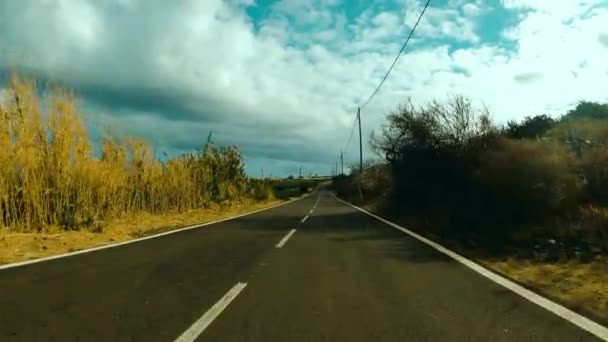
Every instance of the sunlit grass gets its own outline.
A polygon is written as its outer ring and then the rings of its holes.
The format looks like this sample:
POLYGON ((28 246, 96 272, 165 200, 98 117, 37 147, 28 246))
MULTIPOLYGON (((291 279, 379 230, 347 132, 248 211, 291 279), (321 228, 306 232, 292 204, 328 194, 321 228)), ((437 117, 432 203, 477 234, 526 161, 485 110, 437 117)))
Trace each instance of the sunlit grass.
POLYGON ((249 180, 244 173, 241 155, 236 148, 219 148, 207 146, 199 152, 182 155, 163 161, 159 160, 150 146, 140 139, 130 137, 117 140, 108 132, 100 143, 101 156, 93 155, 93 143, 89 136, 75 98, 68 90, 56 89, 42 99, 34 82, 14 76, 4 98, 0 102, 0 227, 13 232, 35 232, 58 228, 62 230, 86 230, 98 232, 107 226, 107 222, 132 215, 159 214, 169 212, 182 213, 219 204, 225 206, 249 199, 265 200, 272 199, 272 192, 262 184, 249 180))
POLYGON ((483 261, 485 265, 497 270, 534 289, 559 300, 573 307, 581 307, 591 311, 598 316, 608 320, 608 259, 602 258, 586 263, 574 261, 555 263, 547 263, 518 260, 511 258, 505 261, 483 261))

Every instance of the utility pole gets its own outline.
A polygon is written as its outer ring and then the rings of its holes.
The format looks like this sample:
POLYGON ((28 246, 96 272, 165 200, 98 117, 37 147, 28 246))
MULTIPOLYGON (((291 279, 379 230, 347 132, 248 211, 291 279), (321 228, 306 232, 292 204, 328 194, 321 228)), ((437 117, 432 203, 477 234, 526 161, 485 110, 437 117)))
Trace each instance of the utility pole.
POLYGON ((265 169, 261 168, 261 178, 264 179, 264 170, 265 169))
POLYGON ((362 144, 362 137, 361 122, 361 118, 360 107, 358 107, 357 116, 358 123, 359 129, 359 139, 360 161, 360 165, 359 186, 359 191, 361 200, 363 201, 364 199, 362 187, 363 171, 363 165, 362 144))
POLYGON ((335 175, 338 176, 338 163, 336 160, 335 165, 335 175))
POLYGON ((341 162, 341 175, 344 175, 344 168, 343 155, 343 151, 341 150, 340 160, 341 162))
POLYGON ((362 137, 361 120, 360 107, 358 107, 357 116, 359 132, 359 140, 360 160, 360 173, 362 176, 363 172, 363 164, 362 145, 362 137))
POLYGON ((299 170, 299 178, 302 178, 302 167, 300 167, 299 170))

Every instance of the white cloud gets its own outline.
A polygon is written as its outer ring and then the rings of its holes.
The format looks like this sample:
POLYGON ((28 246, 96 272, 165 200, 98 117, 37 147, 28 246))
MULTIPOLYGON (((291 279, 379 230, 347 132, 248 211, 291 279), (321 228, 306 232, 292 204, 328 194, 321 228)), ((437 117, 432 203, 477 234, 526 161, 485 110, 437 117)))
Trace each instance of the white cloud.
MULTIPOLYGON (((30 64, 45 74, 93 89, 87 93, 93 113, 105 112, 112 115, 97 115, 118 127, 153 139, 162 148, 182 150, 201 142, 207 132, 213 128, 221 142, 240 144, 257 173, 258 166, 270 160, 284 159, 285 168, 302 163, 317 167, 332 162, 348 138, 356 105, 364 101, 380 81, 421 10, 421 1, 407 0, 404 15, 390 11, 365 10, 354 22, 348 23, 343 13, 329 10, 337 4, 329 0, 277 2, 274 13, 256 29, 240 7, 220 0, 188 1, 173 3, 138 1, 118 2, 79 1, 73 7, 51 6, 51 2, 29 1, 4 3, 8 13, 19 13, 23 15, 0 18, 0 40, 33 56, 30 64), (83 18, 63 25, 64 17, 84 12, 83 18), (311 32, 296 30, 291 23, 295 20, 298 25, 315 25, 311 32)), ((458 49, 450 54, 447 41, 479 43, 475 17, 485 14, 480 4, 452 0, 447 8, 430 8, 415 36, 441 39, 444 44, 407 50, 381 91, 363 112, 364 134, 379 126, 385 114, 394 109, 410 95, 417 104, 452 93, 462 93, 487 104, 501 121, 530 114, 559 111, 579 99, 599 100, 608 98, 606 33, 608 10, 575 5, 544 6, 545 2, 524 3, 511 0, 505 5, 516 10, 529 9, 518 24, 505 31, 505 36, 517 43, 515 51, 488 44, 458 49), (566 9, 574 10, 568 17, 566 9)))
MULTIPOLYGON (((421 20, 416 32, 416 37, 435 38, 448 38, 457 41, 479 42, 480 38, 475 31, 475 19, 468 16, 462 16, 457 8, 456 3, 451 3, 449 7, 435 7, 431 4, 425 12, 423 20, 421 20)), ((418 0, 406 0, 405 8, 406 12, 403 23, 409 27, 414 25, 423 9, 423 3, 418 0)), ((468 11, 473 11, 470 7, 468 11)), ((469 6, 475 6, 473 3, 469 6)))
POLYGON ((473 17, 479 15, 481 12, 481 8, 477 5, 473 3, 467 3, 462 6, 462 10, 465 15, 469 17, 473 17))
POLYGON ((337 1, 329 0, 281 0, 272 5, 275 15, 283 15, 288 16, 294 19, 296 24, 302 25, 313 24, 317 27, 323 27, 331 25, 333 16, 330 10, 331 7, 336 5, 337 1))
POLYGON ((563 1, 530 0, 501 0, 502 5, 506 8, 522 10, 530 10, 544 14, 546 14, 558 19, 566 19, 583 15, 591 9, 597 6, 606 6, 606 2, 603 0, 585 0, 563 1))

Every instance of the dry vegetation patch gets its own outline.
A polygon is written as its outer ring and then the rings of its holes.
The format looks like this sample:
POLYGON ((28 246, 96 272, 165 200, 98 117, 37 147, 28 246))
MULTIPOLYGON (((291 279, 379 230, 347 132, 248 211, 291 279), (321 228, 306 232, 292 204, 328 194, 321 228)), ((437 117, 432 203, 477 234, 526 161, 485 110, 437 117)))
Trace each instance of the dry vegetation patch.
POLYGON ((63 89, 47 87, 40 89, 34 81, 13 76, 9 86, 0 99, 0 263, 31 259, 131 239, 162 230, 205 222, 234 215, 276 203, 273 186, 269 181, 251 179, 245 174, 242 156, 236 147, 221 147, 214 145, 209 136, 201 149, 195 152, 172 156, 160 153, 143 140, 132 137, 117 138, 107 131, 99 142, 91 140, 76 99, 72 93, 63 89))
POLYGON ((555 298, 571 307, 587 310, 603 320, 608 322, 608 258, 599 258, 591 262, 583 263, 575 261, 552 263, 543 263, 512 259, 504 261, 481 261, 486 266, 500 272, 532 289, 551 297, 555 298))
POLYGON ((0 264, 34 259, 99 246, 125 241, 144 236, 182 227, 214 221, 272 206, 282 202, 278 200, 262 202, 250 202, 235 204, 228 208, 215 207, 204 209, 195 209, 184 212, 169 212, 161 214, 142 213, 122 218, 118 218, 110 221, 97 232, 85 231, 67 231, 58 227, 49 227, 41 232, 32 233, 11 231, 7 229, 0 229, 0 264))

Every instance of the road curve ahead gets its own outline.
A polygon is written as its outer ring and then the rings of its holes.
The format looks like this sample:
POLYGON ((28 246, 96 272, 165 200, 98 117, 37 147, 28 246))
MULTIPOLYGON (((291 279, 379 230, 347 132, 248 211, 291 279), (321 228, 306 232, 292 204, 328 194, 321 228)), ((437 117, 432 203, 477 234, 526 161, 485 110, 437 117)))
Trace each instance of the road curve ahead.
POLYGON ((414 239, 336 200, 327 192, 320 191, 306 198, 266 211, 205 227, 109 249, 0 271, 0 341, 345 341, 599 341, 595 337, 565 320, 494 283, 414 239))

